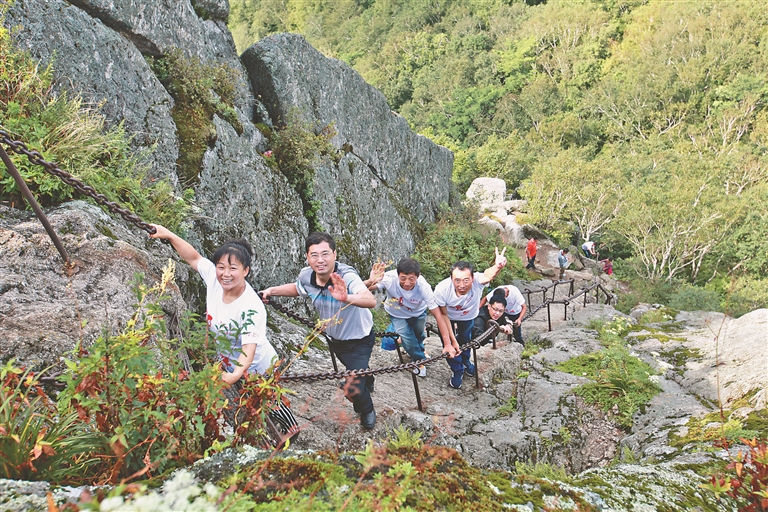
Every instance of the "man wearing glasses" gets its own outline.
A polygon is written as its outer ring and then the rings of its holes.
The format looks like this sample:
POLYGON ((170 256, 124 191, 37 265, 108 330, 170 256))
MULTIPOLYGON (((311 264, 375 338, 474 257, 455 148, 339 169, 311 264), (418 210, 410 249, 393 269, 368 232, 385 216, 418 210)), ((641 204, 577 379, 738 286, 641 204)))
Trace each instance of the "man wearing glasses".
MULTIPOLYGON (((527 306, 524 297, 517 287, 510 285, 505 285, 497 288, 481 300, 480 305, 481 309, 488 301, 489 305, 493 296, 499 294, 505 299, 505 306, 502 312, 511 325, 511 330, 517 343, 524 344, 521 331, 521 324, 527 310, 527 306)), ((496 321, 498 317, 491 317, 496 321)), ((505 329, 501 330, 509 334, 505 329)))
MULTIPOLYGON (((440 282, 435 288, 434 296, 437 304, 441 311, 445 329, 450 334, 452 346, 456 349, 472 340, 472 331, 473 323, 479 312, 479 305, 485 285, 492 281, 506 264, 505 247, 500 254, 496 247, 494 265, 484 271, 475 273, 471 263, 464 261, 458 261, 451 267, 451 277, 440 282), (455 326, 455 336, 451 324, 455 326)), ((470 349, 466 349, 454 357, 446 359, 453 373, 449 381, 449 386, 456 389, 461 387, 465 371, 470 377, 475 375, 476 370, 470 359, 470 349)))
MULTIPOLYGON (((319 315, 321 328, 329 338, 329 347, 348 370, 367 369, 375 338, 373 332, 373 319, 370 309, 376 305, 376 300, 365 285, 355 269, 350 266, 336 261, 337 254, 335 241, 329 234, 316 232, 309 235, 305 243, 306 257, 309 266, 301 270, 296 282, 268 288, 260 293, 266 303, 270 296, 285 296, 290 297, 309 296, 319 315)), ((345 397, 353 403, 355 412, 359 414, 362 427, 369 430, 375 427, 376 415, 370 394, 373 388, 374 380, 373 376, 348 378, 344 387, 345 397)))

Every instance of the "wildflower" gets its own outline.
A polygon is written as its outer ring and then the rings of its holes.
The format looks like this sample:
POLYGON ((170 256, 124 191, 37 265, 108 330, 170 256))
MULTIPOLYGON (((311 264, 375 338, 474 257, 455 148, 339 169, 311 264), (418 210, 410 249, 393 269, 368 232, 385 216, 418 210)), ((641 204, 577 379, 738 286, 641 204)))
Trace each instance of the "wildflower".
POLYGON ((272 150, 269 150, 265 152, 264 151, 263 156, 268 158, 272 157, 273 154, 272 150))

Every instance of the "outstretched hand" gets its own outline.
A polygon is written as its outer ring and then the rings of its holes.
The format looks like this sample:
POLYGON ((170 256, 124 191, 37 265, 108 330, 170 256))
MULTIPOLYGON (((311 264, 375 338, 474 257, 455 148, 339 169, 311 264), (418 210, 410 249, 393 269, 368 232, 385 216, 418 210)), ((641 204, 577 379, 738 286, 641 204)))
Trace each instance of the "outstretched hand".
POLYGON ((331 284, 327 287, 330 291, 333 298, 341 302, 346 302, 348 297, 347 286, 345 282, 341 276, 337 273, 331 273, 330 278, 331 284))
POLYGON ((371 285, 378 284, 383 278, 384 272, 385 274, 386 265, 385 263, 378 261, 372 266, 369 276, 368 281, 371 285))
POLYGON ((500 253, 497 246, 495 249, 495 265, 499 270, 505 266, 507 262, 505 255, 506 248, 505 246, 500 253))

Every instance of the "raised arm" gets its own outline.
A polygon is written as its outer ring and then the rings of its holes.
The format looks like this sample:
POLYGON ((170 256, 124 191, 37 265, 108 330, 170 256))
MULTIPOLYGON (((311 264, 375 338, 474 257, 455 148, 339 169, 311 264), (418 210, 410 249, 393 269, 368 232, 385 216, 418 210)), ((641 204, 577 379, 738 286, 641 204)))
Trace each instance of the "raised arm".
POLYGON ((378 283, 382 281, 386 268, 386 264, 382 262, 376 262, 372 267, 371 272, 370 270, 369 278, 363 281, 365 285, 370 291, 374 291, 377 287, 378 283))
POLYGON ((490 267, 486 269, 483 273, 483 277, 478 279, 481 284, 487 284, 491 282, 498 274, 501 270, 506 264, 507 260, 504 255, 507 247, 504 247, 500 254, 497 247, 495 249, 495 263, 490 267))
POLYGON ((352 305, 363 308, 372 308, 376 306, 376 300, 372 293, 366 287, 357 293, 351 294, 347 292, 347 285, 342 276, 337 273, 330 274, 331 285, 329 287, 332 296, 337 300, 352 305))
POLYGON ((148 235, 152 238, 168 240, 179 255, 181 257, 191 266, 196 270, 198 264, 203 258, 196 250, 196 249, 180 237, 161 225, 151 224, 156 229, 156 233, 148 235))

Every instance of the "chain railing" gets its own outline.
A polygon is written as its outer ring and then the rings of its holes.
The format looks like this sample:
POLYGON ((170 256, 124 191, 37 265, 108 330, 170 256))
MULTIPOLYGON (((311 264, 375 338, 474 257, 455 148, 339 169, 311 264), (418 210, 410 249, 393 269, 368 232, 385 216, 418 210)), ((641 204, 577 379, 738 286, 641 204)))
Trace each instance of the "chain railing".
MULTIPOLYGON (((32 164, 42 166, 47 173, 60 179, 82 194, 91 198, 99 204, 106 207, 113 213, 119 214, 122 218, 150 234, 155 234, 155 228, 145 222, 133 212, 110 200, 104 195, 99 193, 92 187, 84 183, 58 167, 56 163, 46 161, 38 151, 29 149, 25 143, 12 139, 9 133, 4 130, 0 129, 0 143, 9 147, 16 154, 25 155, 32 164)), ((10 171, 9 161, 4 160, 10 171)))

